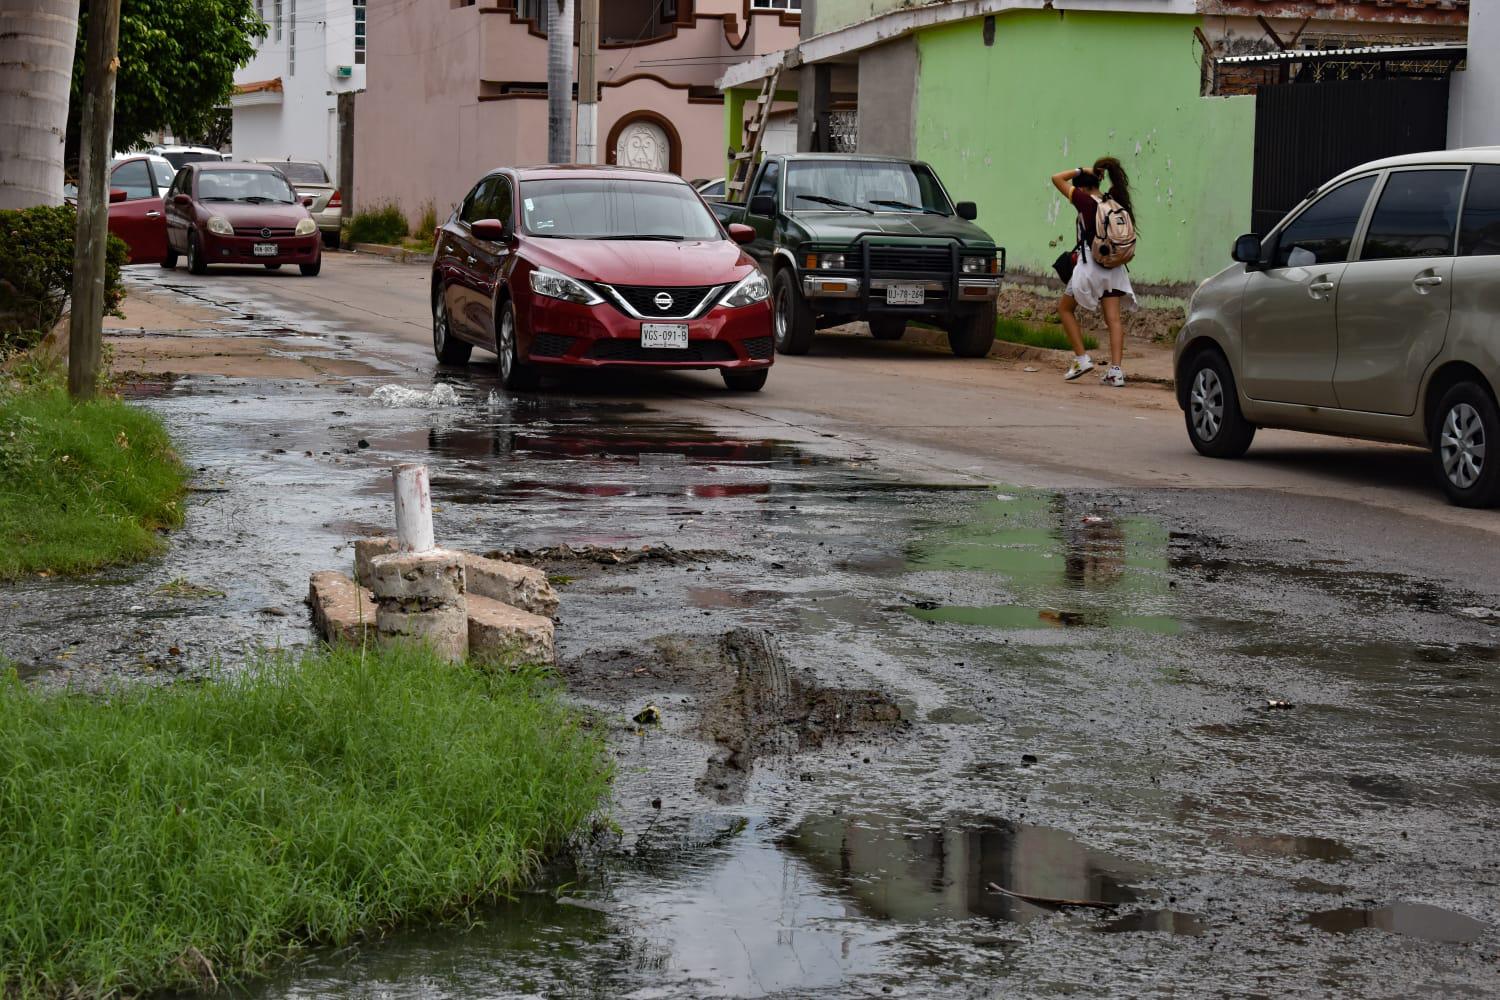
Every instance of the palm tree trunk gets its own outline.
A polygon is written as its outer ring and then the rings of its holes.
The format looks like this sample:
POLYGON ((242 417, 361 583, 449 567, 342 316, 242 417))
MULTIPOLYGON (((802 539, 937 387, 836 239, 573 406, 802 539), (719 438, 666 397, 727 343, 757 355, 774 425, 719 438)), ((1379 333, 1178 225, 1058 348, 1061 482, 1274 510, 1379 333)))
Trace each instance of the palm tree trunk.
POLYGON ((79 11, 79 0, 0 0, 0 210, 61 203, 64 183, 64 144, 79 11))

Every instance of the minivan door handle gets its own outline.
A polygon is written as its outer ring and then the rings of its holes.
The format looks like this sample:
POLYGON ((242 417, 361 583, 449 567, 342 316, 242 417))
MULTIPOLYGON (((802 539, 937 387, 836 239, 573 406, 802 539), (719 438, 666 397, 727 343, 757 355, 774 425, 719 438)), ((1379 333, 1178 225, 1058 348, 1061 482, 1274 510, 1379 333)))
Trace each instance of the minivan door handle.
POLYGON ((1443 284, 1443 277, 1439 275, 1423 275, 1414 279, 1413 284, 1419 292, 1426 288, 1439 286, 1443 284))
POLYGON ((1321 279, 1310 283, 1308 287, 1310 296, 1315 299, 1322 299, 1326 297, 1327 293, 1332 292, 1335 287, 1334 282, 1325 279, 1321 279))

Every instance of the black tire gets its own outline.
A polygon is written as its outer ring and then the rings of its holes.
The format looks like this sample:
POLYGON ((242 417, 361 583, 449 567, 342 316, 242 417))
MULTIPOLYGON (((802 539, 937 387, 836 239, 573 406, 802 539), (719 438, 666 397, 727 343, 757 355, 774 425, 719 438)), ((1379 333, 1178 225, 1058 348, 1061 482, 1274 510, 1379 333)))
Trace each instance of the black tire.
POLYGON ((319 258, 310 264, 299 264, 300 273, 304 276, 309 277, 314 277, 320 274, 321 266, 321 255, 319 258))
POLYGON ((164 258, 160 263, 161 268, 169 270, 176 268, 180 256, 174 251, 169 249, 164 258))
POLYGON ((1446 496, 1455 505, 1474 508, 1494 507, 1500 502, 1500 453, 1492 462, 1486 453, 1489 442, 1500 442, 1500 411, 1494 398, 1485 386, 1467 381, 1454 385, 1444 393, 1438 405, 1430 432, 1434 470, 1446 496))
POLYGON ((440 364, 458 366, 467 364, 473 349, 472 345, 453 336, 450 329, 441 287, 433 300, 433 344, 435 357, 440 364))
POLYGON ((196 233, 192 233, 189 238, 187 259, 190 273, 197 275, 203 275, 207 273, 207 263, 203 257, 200 242, 196 233))
POLYGON ((900 340, 904 335, 906 328, 906 321, 898 317, 875 317, 868 320, 868 324, 872 337, 877 340, 886 341, 900 340))
POLYGON ((1193 446, 1201 455, 1218 458, 1237 458, 1243 456, 1251 445, 1257 428, 1245 420, 1239 406, 1235 380, 1226 358, 1217 349, 1206 349, 1193 356, 1180 370, 1186 390, 1184 412, 1187 431, 1193 446))
POLYGON ((987 356, 995 341, 996 327, 996 312, 992 305, 963 314, 948 330, 948 340, 954 356, 966 358, 978 358, 987 356))
POLYGON ((812 344, 815 331, 815 318, 812 310, 800 293, 793 270, 788 266, 776 271, 773 283, 773 329, 776 349, 778 353, 790 355, 802 355, 808 353, 812 344))
POLYGON ((495 319, 495 352, 499 361, 501 385, 508 390, 534 389, 540 382, 540 377, 536 369, 522 360, 519 353, 519 340, 518 319, 513 302, 507 299, 500 307, 495 319))
POLYGON ((736 392, 756 392, 761 390, 767 382, 769 369, 762 369, 754 371, 746 372, 723 370, 721 374, 727 389, 736 392))
POLYGON ((281 269, 282 264, 277 262, 268 262, 263 265, 267 271, 277 271, 281 269))

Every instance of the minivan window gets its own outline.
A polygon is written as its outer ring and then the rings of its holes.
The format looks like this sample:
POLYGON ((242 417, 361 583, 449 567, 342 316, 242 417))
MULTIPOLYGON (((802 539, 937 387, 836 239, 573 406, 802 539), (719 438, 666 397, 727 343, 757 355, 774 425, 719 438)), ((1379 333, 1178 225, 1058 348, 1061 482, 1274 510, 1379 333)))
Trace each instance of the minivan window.
POLYGON ((1473 169, 1463 210, 1460 243, 1460 254, 1466 256, 1500 254, 1500 165, 1476 165, 1473 169))
POLYGON ((1368 175, 1350 181, 1330 191, 1300 214, 1279 236, 1274 267, 1307 266, 1346 260, 1357 225, 1375 179, 1375 175, 1368 175))
POLYGON ((1395 170, 1390 173, 1378 201, 1364 240, 1360 260, 1377 260, 1452 256, 1464 176, 1464 170, 1395 170))

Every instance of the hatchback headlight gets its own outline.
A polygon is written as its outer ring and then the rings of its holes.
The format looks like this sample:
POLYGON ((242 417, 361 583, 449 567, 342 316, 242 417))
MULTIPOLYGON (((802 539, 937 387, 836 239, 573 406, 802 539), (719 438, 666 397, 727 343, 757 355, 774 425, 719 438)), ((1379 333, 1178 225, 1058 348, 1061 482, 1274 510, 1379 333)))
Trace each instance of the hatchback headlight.
POLYGON ((530 271, 529 280, 533 292, 542 296, 585 305, 597 304, 603 301, 601 297, 581 282, 558 272, 542 268, 530 271))
POLYGON ((227 219, 222 216, 213 216, 208 220, 207 225, 209 232, 216 234, 229 236, 233 235, 233 228, 227 219))
POLYGON ((727 307, 734 308, 747 306, 764 301, 769 297, 769 283, 763 273, 757 269, 753 271, 738 282, 724 298, 722 304, 727 307))
POLYGON ((961 268, 963 274, 992 274, 997 273, 997 259, 992 255, 987 256, 966 256, 962 258, 961 268))
POLYGON ((314 220, 310 218, 305 218, 297 222, 294 233, 295 236, 307 236, 316 233, 316 224, 314 220))

